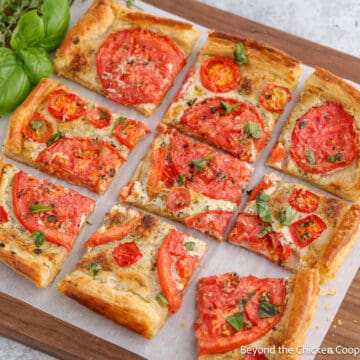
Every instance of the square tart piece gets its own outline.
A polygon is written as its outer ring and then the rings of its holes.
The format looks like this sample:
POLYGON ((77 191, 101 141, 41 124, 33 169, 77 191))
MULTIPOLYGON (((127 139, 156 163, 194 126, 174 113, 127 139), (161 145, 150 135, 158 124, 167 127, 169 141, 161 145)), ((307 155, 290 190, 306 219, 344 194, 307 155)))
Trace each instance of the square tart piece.
POLYGON ((198 317, 195 323, 195 333, 198 343, 198 360, 296 360, 300 359, 299 350, 304 344, 306 334, 316 311, 319 288, 319 276, 317 271, 313 269, 305 269, 288 278, 258 278, 254 276, 241 277, 235 273, 228 273, 199 279, 197 296, 198 306, 198 317))
POLYGON ((333 279, 359 236, 360 212, 360 204, 354 204, 350 206, 345 202, 336 198, 316 193, 302 184, 284 181, 274 174, 270 174, 265 176, 252 192, 243 210, 238 216, 235 226, 229 235, 228 239, 230 243, 249 249, 290 270, 295 272, 301 269, 314 268, 319 270, 322 283, 333 279))
POLYGON ((95 201, 72 190, 54 184, 48 180, 41 180, 18 169, 13 165, 4 163, 0 158, 0 261, 31 281, 39 288, 45 288, 51 285, 61 268, 85 222, 95 207, 95 201))
POLYGON ((101 194, 107 190, 117 172, 139 140, 151 131, 138 120, 128 119, 122 115, 111 113, 108 109, 82 97, 59 82, 45 77, 36 87, 25 101, 19 106, 10 119, 7 135, 3 148, 5 155, 59 178, 87 188, 92 191, 101 194))
POLYGON ((151 215, 145 214, 137 210, 116 205, 107 213, 102 225, 89 239, 85 244, 86 252, 72 273, 59 283, 59 291, 91 309, 120 324, 148 338, 152 338, 162 327, 170 313, 175 313, 181 306, 184 290, 207 250, 207 246, 205 242, 198 240, 185 233, 178 231, 172 226, 151 215))
POLYGON ((185 65, 186 61, 200 35, 198 31, 192 28, 191 24, 180 22, 130 10, 115 0, 95 0, 89 9, 68 33, 57 52, 55 63, 55 70, 58 75, 66 77, 81 84, 87 88, 104 95, 111 100, 122 105, 130 106, 148 117, 158 108, 177 75, 185 65))
POLYGON ((241 200, 243 189, 249 181, 253 170, 250 165, 224 153, 216 151, 207 145, 201 144, 179 134, 176 130, 159 127, 160 132, 155 138, 150 150, 139 165, 132 178, 126 186, 121 189, 120 196, 121 200, 160 215, 181 222, 214 238, 221 241, 227 226, 241 200))
POLYGON ((184 83, 164 117, 163 122, 167 125, 228 152, 244 161, 254 162, 261 151, 269 140, 273 129, 291 96, 301 72, 300 62, 279 50, 265 44, 253 40, 217 32, 211 32, 194 65, 190 70, 184 83))
POLYGON ((345 81, 339 78, 328 71, 318 67, 306 81, 304 90, 299 101, 293 109, 282 130, 280 136, 267 161, 267 165, 284 172, 301 178, 319 187, 348 200, 355 201, 360 201, 360 158, 359 154, 360 110, 360 91, 345 81))

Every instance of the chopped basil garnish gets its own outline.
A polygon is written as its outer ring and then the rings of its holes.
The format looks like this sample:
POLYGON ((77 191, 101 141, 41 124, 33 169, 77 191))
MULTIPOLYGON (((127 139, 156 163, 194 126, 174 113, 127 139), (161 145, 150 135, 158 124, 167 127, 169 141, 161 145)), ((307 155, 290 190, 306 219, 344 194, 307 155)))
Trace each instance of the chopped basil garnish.
POLYGON ((261 127, 258 123, 251 121, 250 121, 246 123, 243 128, 244 133, 255 139, 260 139, 262 135, 262 132, 261 127))
POLYGON ((44 232, 40 230, 33 231, 31 235, 34 240, 35 245, 36 247, 40 247, 44 244, 45 240, 45 234, 44 232))
POLYGON ((235 48, 234 51, 234 61, 237 65, 241 65, 247 63, 248 61, 245 50, 244 44, 242 43, 238 43, 235 48))
POLYGON ((128 119, 126 117, 122 116, 121 116, 117 118, 117 121, 120 123, 126 123, 124 122, 128 119))
POLYGON ((257 195, 256 199, 256 203, 259 217, 260 217, 262 221, 268 222, 272 222, 272 217, 271 210, 268 203, 269 203, 270 197, 270 196, 266 194, 262 189, 258 195, 257 195))
POLYGON ((103 119, 109 116, 109 112, 105 111, 106 110, 101 110, 100 113, 100 119, 103 119))
POLYGON ((308 160, 310 167, 314 167, 315 165, 315 156, 313 151, 311 150, 307 150, 305 153, 306 159, 308 160))
POLYGON ((30 123, 31 129, 35 131, 43 127, 44 126, 44 122, 41 120, 34 120, 30 121, 30 123))
POLYGON ((259 238, 262 238, 266 236, 267 234, 272 232, 273 230, 271 226, 266 225, 262 231, 257 234, 258 239, 259 238))
POLYGON ((178 177, 177 180, 178 185, 182 186, 185 185, 186 179, 187 178, 183 175, 182 175, 178 177))
POLYGON ((223 101, 220 101, 220 107, 224 109, 225 109, 225 113, 227 114, 231 112, 234 109, 240 106, 240 104, 236 103, 238 104, 229 104, 223 101))
POLYGON ((299 126, 300 129, 302 129, 306 127, 307 123, 306 121, 300 121, 299 126))
POLYGON ((58 221, 58 220, 57 216, 53 215, 49 215, 47 218, 47 221, 51 223, 54 223, 58 221))
POLYGON ((274 316, 278 314, 279 313, 278 308, 278 306, 274 304, 271 304, 266 298, 262 296, 260 299, 260 303, 258 308, 259 314, 259 318, 269 318, 274 316))
POLYGON ((194 249, 195 242, 190 241, 185 243, 184 242, 185 249, 188 251, 193 251, 194 249))
POLYGON ((63 133, 59 132, 54 134, 50 137, 50 138, 46 143, 47 146, 49 146, 53 144, 55 142, 65 137, 65 135, 63 133))
POLYGON ((216 153, 213 153, 208 155, 202 159, 196 159, 191 161, 191 166, 193 166, 194 167, 196 171, 202 172, 207 164, 208 160, 212 159, 215 155, 216 157, 216 153))
POLYGON ((243 306, 250 301, 251 297, 255 295, 255 292, 250 292, 249 294, 248 292, 248 297, 246 298, 240 298, 238 302, 238 307, 241 309, 243 309, 243 306))
POLYGON ((229 324, 237 331, 241 330, 243 326, 244 314, 241 312, 239 312, 229 316, 226 318, 226 322, 229 324))
POLYGON ((35 213, 45 211, 51 210, 54 208, 51 206, 40 204, 32 204, 34 205, 30 205, 29 209, 30 213, 35 213))
POLYGON ((94 277, 102 270, 102 266, 99 264, 95 263, 91 263, 87 266, 87 270, 88 270, 92 272, 94 277))
POLYGON ((279 219, 281 224, 287 226, 289 226, 291 223, 292 211, 290 206, 289 206, 284 210, 280 210, 279 213, 279 219))
POLYGON ((126 0, 126 7, 130 9, 133 7, 136 0, 126 0))
POLYGON ((169 303, 167 299, 162 293, 158 293, 156 297, 156 300, 162 304, 164 305, 168 305, 169 303))
POLYGON ((341 161, 343 159, 343 155, 341 153, 337 153, 333 155, 329 155, 328 158, 329 162, 334 163, 337 161, 341 161))

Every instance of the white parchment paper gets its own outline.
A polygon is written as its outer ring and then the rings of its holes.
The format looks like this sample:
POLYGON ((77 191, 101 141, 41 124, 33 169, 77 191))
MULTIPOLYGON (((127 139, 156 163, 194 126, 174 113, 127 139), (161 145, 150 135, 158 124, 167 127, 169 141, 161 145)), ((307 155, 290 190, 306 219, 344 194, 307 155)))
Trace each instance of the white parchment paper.
MULTIPOLYGON (((225 243, 220 244, 185 226, 166 220, 176 225, 179 230, 186 231, 208 243, 209 249, 200 269, 196 273, 190 285, 186 290, 182 307, 177 313, 171 316, 161 331, 152 340, 148 340, 96 314, 72 300, 59 294, 56 289, 59 282, 66 274, 72 271, 83 253, 82 245, 91 233, 96 230, 101 223, 105 212, 118 202, 119 189, 129 180, 141 158, 148 150, 155 133, 155 128, 181 84, 188 69, 194 62, 197 53, 206 39, 207 29, 195 24, 195 28, 199 29, 202 35, 184 70, 180 73, 174 86, 167 95, 162 105, 151 118, 145 118, 134 111, 113 103, 100 96, 72 82, 62 79, 64 83, 85 97, 105 106, 115 112, 120 112, 131 118, 142 120, 153 132, 147 139, 137 146, 117 175, 107 193, 101 197, 83 189, 53 178, 54 182, 75 189, 81 193, 96 199, 97 203, 95 211, 89 220, 91 224, 84 229, 54 284, 49 289, 38 289, 31 283, 15 273, 4 265, 0 263, 0 291, 32 305, 48 313, 122 347, 132 351, 149 359, 168 359, 187 360, 196 358, 196 345, 194 337, 193 324, 196 317, 196 283, 200 277, 232 271, 244 276, 251 274, 261 277, 275 277, 290 276, 289 272, 274 265, 262 258, 243 249, 225 243)), ((346 293, 359 267, 359 258, 360 242, 358 242, 338 274, 337 279, 326 287, 337 290, 336 294, 319 297, 318 309, 307 337, 303 359, 309 360, 313 359, 346 293)), ((274 171, 263 165, 278 135, 283 123, 303 88, 304 80, 312 71, 311 67, 303 66, 303 71, 298 88, 276 127, 272 139, 255 165, 256 169, 248 189, 252 188, 260 179, 264 173, 274 171)), ((90 1, 84 2, 76 1, 72 6, 71 26, 90 5, 90 1)), ((180 18, 139 1, 135 2, 146 12, 175 19, 180 18)), ((41 178, 47 177, 38 171, 6 158, 20 168, 41 178)), ((6 117, 0 120, 0 141, 3 145, 8 122, 6 117)), ((245 195, 239 210, 246 200, 245 195)))

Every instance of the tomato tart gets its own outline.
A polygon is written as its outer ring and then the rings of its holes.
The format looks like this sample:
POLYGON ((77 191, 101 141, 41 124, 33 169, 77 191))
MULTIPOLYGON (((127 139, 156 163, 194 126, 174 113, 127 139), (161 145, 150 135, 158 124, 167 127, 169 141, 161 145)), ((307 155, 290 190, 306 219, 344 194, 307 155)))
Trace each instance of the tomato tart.
POLYGON ((198 346, 198 359, 205 360, 296 360, 301 358, 299 349, 303 346, 306 335, 317 307, 317 301, 319 290, 319 276, 316 270, 310 269, 301 271, 289 278, 258 278, 254 276, 241 277, 235 273, 210 276, 199 280, 197 297, 198 305, 198 317, 194 325, 198 346))
POLYGON ((348 200, 360 201, 360 158, 359 154, 360 104, 360 91, 341 79, 324 69, 318 67, 306 81, 304 90, 299 101, 293 109, 282 130, 280 136, 267 161, 267 165, 271 166, 286 173, 305 179, 313 184, 348 200))
POLYGON ((25 101, 14 113, 11 117, 3 149, 5 154, 14 159, 41 170, 49 174, 87 188, 92 191, 100 194, 106 191, 121 166, 140 139, 151 131, 139 121, 117 114, 111 113, 109 109, 85 99, 60 83, 47 78, 42 80, 25 101))
POLYGON ((272 130, 290 99, 300 74, 300 62, 281 51, 259 42, 218 32, 211 32, 206 43, 200 52, 194 66, 189 72, 182 87, 170 106, 163 120, 166 125, 176 128, 186 134, 206 142, 230 153, 241 160, 253 162, 270 139, 272 130))
POLYGON ((33 282, 37 287, 44 288, 50 286, 61 269, 63 263, 70 252, 74 242, 95 206, 95 201, 72 190, 54 184, 48 180, 43 180, 19 170, 15 166, 5 163, 0 157, 0 260, 26 278, 33 282))
POLYGON ((155 111, 168 91, 177 75, 186 63, 186 58, 191 52, 200 34, 197 30, 193 29, 191 24, 180 22, 130 10, 115 0, 95 0, 87 12, 83 15, 75 26, 69 31, 57 53, 55 61, 55 70, 58 75, 66 77, 81 84, 89 89, 104 95, 111 100, 122 105, 131 106, 143 114, 149 116, 155 111))
POLYGON ((241 161, 229 155, 219 152, 208 146, 194 141, 179 134, 176 130, 163 127, 157 127, 160 132, 155 139, 150 150, 138 167, 129 183, 121 189, 120 196, 121 200, 147 210, 183 223, 221 241, 227 226, 236 208, 240 203, 243 189, 249 181, 253 170, 249 164, 241 161))
POLYGON ((244 209, 239 214, 234 227, 230 233, 228 239, 230 243, 249 249, 290 270, 295 272, 305 268, 317 268, 320 272, 321 282, 326 282, 334 278, 337 272, 356 241, 360 233, 360 205, 354 204, 350 206, 345 202, 336 198, 317 193, 302 184, 285 181, 273 173, 265 176, 262 180, 253 190, 249 197, 244 209))
POLYGON ((152 216, 134 209, 126 208, 120 205, 116 205, 107 214, 101 227, 93 233, 85 244, 86 252, 73 272, 60 282, 59 291, 91 309, 131 329, 148 338, 152 338, 161 328, 169 315, 176 312, 181 306, 184 290, 207 250, 207 245, 202 241, 196 239, 185 233, 177 231, 174 227, 152 216))

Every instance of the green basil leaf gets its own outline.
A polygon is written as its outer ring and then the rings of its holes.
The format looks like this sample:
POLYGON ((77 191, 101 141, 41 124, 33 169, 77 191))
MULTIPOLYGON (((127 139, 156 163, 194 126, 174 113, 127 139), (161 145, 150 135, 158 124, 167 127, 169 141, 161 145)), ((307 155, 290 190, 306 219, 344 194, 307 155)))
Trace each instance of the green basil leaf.
POLYGON ((234 109, 240 106, 240 104, 229 104, 223 101, 220 101, 220 107, 224 109, 225 109, 225 113, 227 114, 231 112, 234 109))
POLYGON ((269 203, 270 197, 271 196, 267 195, 263 190, 257 195, 256 199, 256 203, 259 217, 260 217, 262 221, 268 222, 272 222, 272 217, 271 210, 268 203, 269 203))
POLYGON ((124 122, 128 119, 126 117, 122 116, 121 116, 117 118, 117 121, 120 123, 126 123, 124 122))
POLYGON ((202 159, 195 159, 191 161, 191 165, 195 168, 196 171, 202 172, 207 164, 208 160, 212 159, 215 155, 216 157, 216 153, 213 153, 208 155, 202 159))
POLYGON ((282 225, 289 226, 291 223, 292 211, 290 206, 289 206, 284 210, 280 210, 279 213, 279 220, 282 225))
POLYGON ((161 293, 158 293, 156 297, 156 300, 162 304, 164 305, 168 305, 169 303, 165 296, 161 293))
POLYGON ((45 240, 45 234, 44 232, 40 230, 33 231, 31 235, 34 240, 35 244, 35 246, 39 248, 40 247, 44 244, 45 240))
POLYGON ((313 151, 311 150, 307 150, 305 153, 305 155, 309 163, 310 167, 314 167, 316 162, 315 157, 315 155, 313 151))
POLYGON ((343 159, 343 155, 341 153, 337 153, 333 155, 329 155, 328 158, 329 162, 334 163, 337 161, 341 161, 343 159))
POLYGON ((226 322, 229 324, 237 331, 241 330, 243 327, 244 314, 241 312, 239 312, 232 315, 231 315, 226 318, 226 322))
POLYGON ((193 251, 194 249, 195 242, 190 241, 185 243, 184 244, 186 251, 193 251))
POLYGON ((25 49, 31 47, 37 46, 43 41, 45 36, 43 19, 38 15, 37 10, 31 10, 21 16, 14 31, 13 32, 10 43, 13 49, 25 49))
POLYGON ((87 270, 88 270, 92 272, 94 277, 102 270, 102 266, 99 264, 95 263, 91 263, 87 266, 87 270))
POLYGON ((234 61, 237 65, 241 65, 247 63, 248 61, 245 50, 244 44, 242 43, 238 43, 235 48, 234 51, 234 61))
POLYGON ((134 6, 135 0, 126 0, 126 7, 130 9, 134 6))
POLYGON ((251 121, 250 121, 246 123, 243 128, 244 133, 255 139, 260 139, 262 135, 262 131, 261 127, 258 123, 251 121))
POLYGON ((260 299, 260 303, 258 308, 259 314, 259 318, 268 318, 273 317, 279 313, 278 308, 278 306, 270 303, 265 297, 261 297, 260 299))
POLYGON ((110 115, 109 112, 105 111, 106 110, 101 110, 100 113, 100 119, 103 119, 109 116, 110 115))
POLYGON ((272 232, 273 230, 271 226, 266 225, 264 228, 264 230, 258 233, 257 236, 258 238, 262 238, 266 236, 267 234, 272 232))
POLYGON ((53 71, 53 65, 52 61, 50 57, 45 49, 32 47, 33 48, 22 49, 18 49, 17 53, 24 63, 24 67, 27 73, 29 78, 32 85, 36 85, 41 79, 50 75, 53 71))
POLYGON ((0 47, 0 115, 2 115, 13 111, 27 96, 31 89, 31 85, 27 74, 21 62, 13 50, 4 47, 0 47))
POLYGON ((246 298, 240 298, 238 301, 238 307, 242 310, 244 305, 250 301, 251 297, 255 295, 257 293, 255 292, 250 292, 249 294, 248 292, 248 297, 246 298))
POLYGON ((186 179, 187 178, 183 175, 182 175, 178 177, 177 180, 177 184, 181 186, 185 185, 186 179))
POLYGON ((53 144, 55 142, 65 137, 65 135, 63 133, 59 132, 54 134, 50 137, 50 138, 46 143, 47 146, 49 146, 53 144))
POLYGON ((30 205, 29 210, 30 213, 36 213, 44 211, 52 210, 54 208, 51 206, 49 206, 41 204, 32 204, 34 205, 30 205))
POLYGON ((31 122, 30 120, 30 125, 31 129, 35 131, 42 128, 44 126, 44 122, 41 120, 32 120, 31 122))

